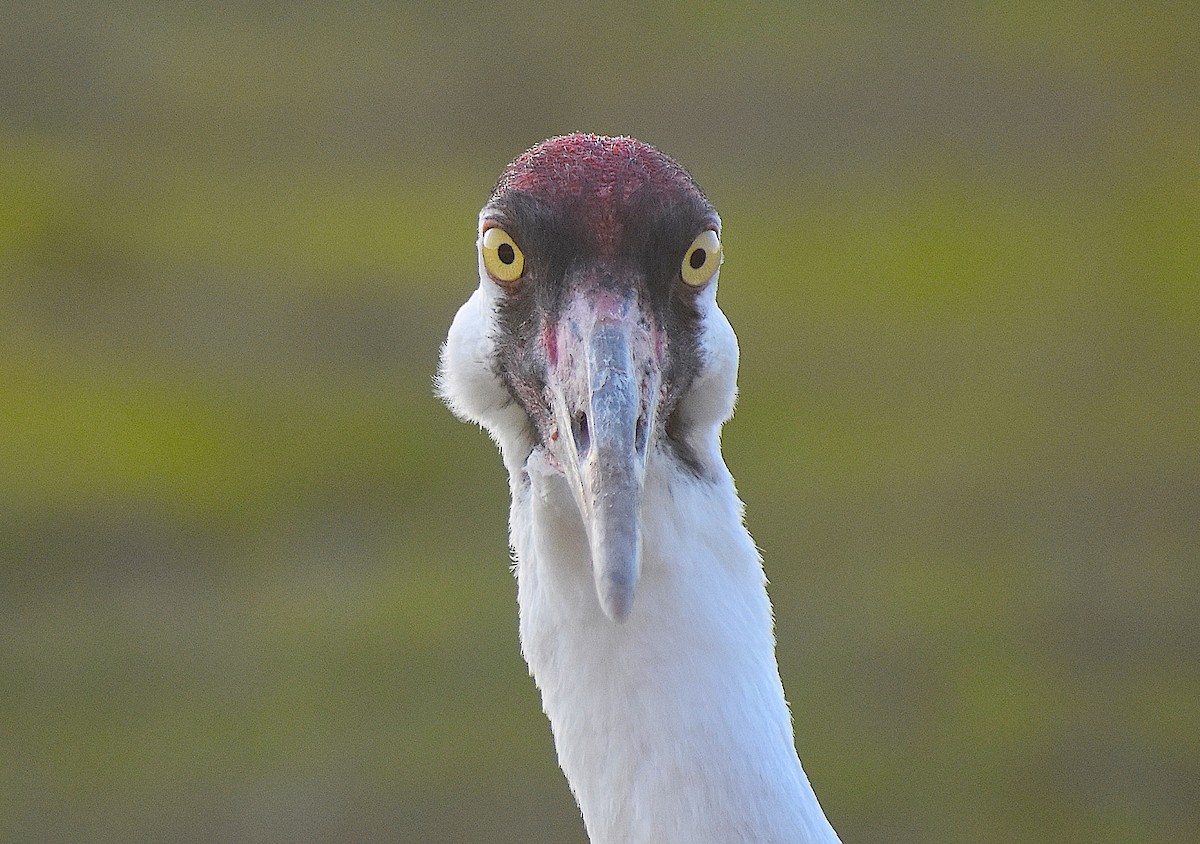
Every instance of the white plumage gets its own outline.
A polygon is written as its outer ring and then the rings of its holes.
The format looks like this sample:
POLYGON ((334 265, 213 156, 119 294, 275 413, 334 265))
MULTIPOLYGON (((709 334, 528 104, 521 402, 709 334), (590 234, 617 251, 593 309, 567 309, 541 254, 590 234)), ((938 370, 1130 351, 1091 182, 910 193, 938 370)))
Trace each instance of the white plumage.
MULTIPOLYGON (((511 542, 515 551, 522 649, 552 725, 557 753, 593 842, 837 842, 799 762, 775 657, 771 610, 758 553, 742 522, 742 506, 720 453, 720 427, 733 411, 738 359, 736 336, 716 302, 717 271, 697 290, 661 282, 687 305, 650 306, 654 270, 609 273, 591 284, 580 264, 623 265, 618 255, 634 224, 663 227, 675 212, 671 202, 636 203, 637 189, 671 192, 677 172, 655 172, 661 153, 629 139, 571 136, 546 142, 512 164, 480 217, 480 285, 455 317, 442 356, 440 391, 458 416, 484 426, 498 443, 511 480, 511 542), (616 210, 591 220, 592 229, 618 221, 606 236, 616 252, 575 247, 560 276, 533 254, 558 225, 539 217, 537 233, 506 202, 506 191, 524 192, 553 207, 565 195, 538 181, 543 171, 566 161, 585 186, 567 196, 599 204, 615 196, 616 210), (602 367, 603 391, 615 373, 634 372, 628 391, 638 426, 652 425, 644 451, 629 457, 636 477, 588 496, 594 464, 603 461, 606 417, 594 394, 581 396, 555 384, 588 367, 602 367), (609 535, 595 527, 614 498, 634 498, 634 520, 639 522, 629 566, 615 571, 633 571, 625 602, 606 593, 597 560, 609 535), (512 297, 529 292, 493 278, 484 259, 484 231, 499 221, 520 247, 526 270, 519 283, 561 286, 520 312, 532 327, 511 317, 512 297), (589 287, 587 302, 629 287, 633 316, 596 317, 599 330, 621 325, 629 359, 593 361, 600 344, 572 314, 578 287, 589 287), (515 381, 507 360, 542 360, 530 384, 515 381), (650 161, 631 174, 624 163, 635 153, 650 161), (564 429, 575 408, 582 418, 571 435, 564 429), (508 334, 526 330, 531 340, 516 342, 508 334), (671 332, 687 330, 691 339, 685 344, 671 332), (563 466, 577 457, 580 469, 563 466), (686 366, 671 356, 687 354, 686 366)), ((712 212, 707 225, 719 234, 720 222, 712 212)), ((660 249, 672 243, 665 235, 652 241, 660 249)), ((562 213, 578 213, 573 199, 562 213)))

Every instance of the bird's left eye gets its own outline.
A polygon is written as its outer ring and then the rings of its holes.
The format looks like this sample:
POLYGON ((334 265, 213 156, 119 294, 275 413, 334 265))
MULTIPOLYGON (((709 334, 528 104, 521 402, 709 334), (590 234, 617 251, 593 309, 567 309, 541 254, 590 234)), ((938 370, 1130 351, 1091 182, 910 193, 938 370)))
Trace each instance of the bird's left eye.
POLYGON ((689 286, 698 287, 703 286, 714 276, 721 263, 721 245, 716 232, 710 229, 697 236, 687 250, 681 265, 681 274, 683 279, 689 286))
POLYGON ((497 227, 491 227, 483 233, 481 248, 484 265, 489 275, 498 282, 510 283, 519 279, 523 274, 524 258, 522 251, 505 231, 497 227))

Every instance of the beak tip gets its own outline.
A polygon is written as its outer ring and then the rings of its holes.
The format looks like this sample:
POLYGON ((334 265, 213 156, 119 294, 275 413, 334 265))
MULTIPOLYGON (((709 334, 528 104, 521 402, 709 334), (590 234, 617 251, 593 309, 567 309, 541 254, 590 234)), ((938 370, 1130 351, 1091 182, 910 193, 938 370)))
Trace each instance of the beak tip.
POLYGON ((609 619, 617 623, 624 623, 631 614, 635 591, 632 579, 618 577, 611 574, 601 578, 597 584, 600 601, 602 608, 609 619))

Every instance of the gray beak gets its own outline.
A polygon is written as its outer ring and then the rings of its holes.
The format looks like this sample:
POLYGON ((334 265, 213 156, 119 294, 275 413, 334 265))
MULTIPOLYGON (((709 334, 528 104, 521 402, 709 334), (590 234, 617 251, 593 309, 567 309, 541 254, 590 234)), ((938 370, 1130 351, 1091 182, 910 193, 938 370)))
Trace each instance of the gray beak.
POLYGON ((585 288, 567 303, 556 333, 557 352, 552 358, 550 381, 553 408, 559 432, 553 448, 576 497, 589 542, 597 597, 607 617, 623 622, 631 612, 640 569, 641 547, 641 511, 647 448, 658 400, 660 368, 647 317, 637 305, 635 296, 619 290, 585 288))

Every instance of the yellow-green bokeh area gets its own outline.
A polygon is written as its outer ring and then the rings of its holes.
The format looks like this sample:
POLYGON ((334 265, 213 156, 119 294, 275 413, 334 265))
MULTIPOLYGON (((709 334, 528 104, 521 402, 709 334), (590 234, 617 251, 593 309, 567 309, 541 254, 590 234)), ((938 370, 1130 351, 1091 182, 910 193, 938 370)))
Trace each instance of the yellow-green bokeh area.
POLYGON ((572 129, 635 134, 681 159, 705 186, 725 221, 721 301, 742 343, 741 400, 723 443, 768 570, 799 749, 824 806, 846 842, 1173 842, 1200 839, 1200 665, 1200 95, 1197 14, 1176 4, 938 4, 901 12, 886 4, 565 4, 442 8, 413 4, 191 4, 13 3, 0 12, 0 752, 0 839, 16 841, 584 841, 518 646, 503 468, 485 434, 456 422, 431 393, 439 341, 473 284, 475 214, 501 167, 530 143, 572 129))

